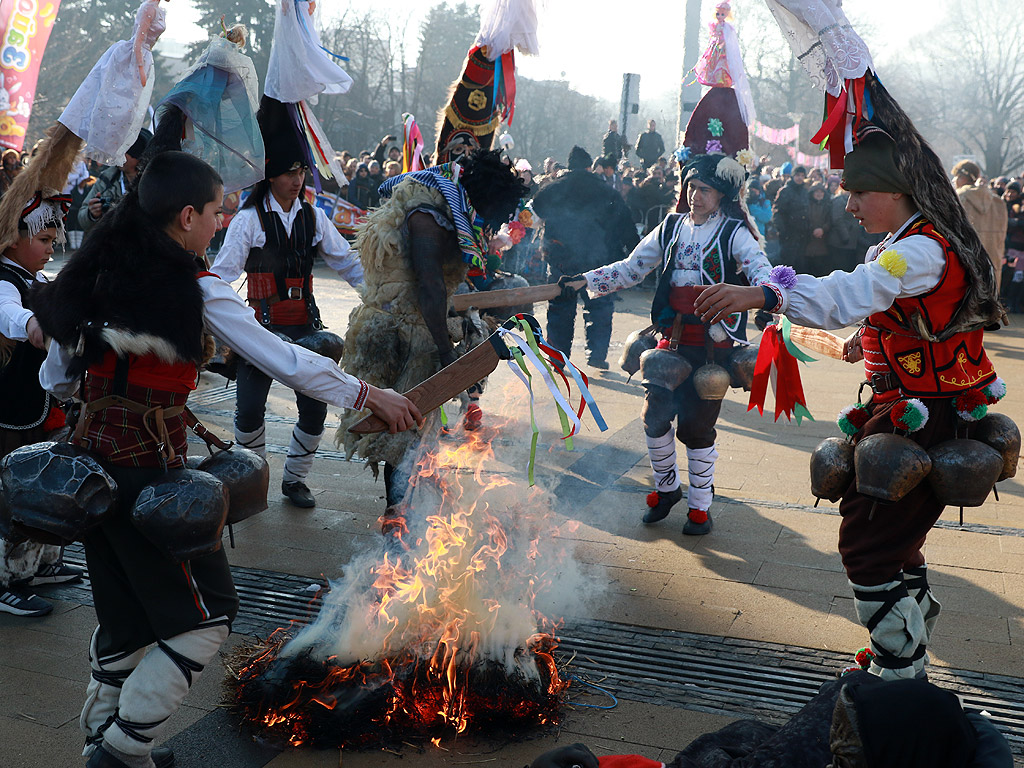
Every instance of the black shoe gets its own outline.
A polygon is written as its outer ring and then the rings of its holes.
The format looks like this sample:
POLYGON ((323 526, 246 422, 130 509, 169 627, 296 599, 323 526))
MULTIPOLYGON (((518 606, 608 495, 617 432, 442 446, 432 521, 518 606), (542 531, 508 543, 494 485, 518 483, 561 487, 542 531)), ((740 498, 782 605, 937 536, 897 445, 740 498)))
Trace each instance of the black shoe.
POLYGON ((654 492, 648 495, 647 500, 650 508, 643 517, 643 522, 649 524, 662 520, 668 515, 672 507, 682 499, 682 491, 681 487, 669 492, 654 492))
POLYGON ((294 505, 301 508, 311 508, 315 507, 315 499, 309 488, 302 481, 294 481, 292 482, 282 482, 281 491, 290 501, 294 505))
MULTIPOLYGON (((683 535, 704 535, 711 532, 713 525, 712 519, 710 515, 710 510, 706 514, 707 516, 705 521, 700 523, 694 522, 690 517, 690 513, 688 512, 687 520, 682 530, 683 535)), ((698 510, 692 510, 689 512, 695 512, 698 510)))
POLYGON ((52 612, 53 606, 48 602, 24 589, 11 584, 6 590, 0 587, 0 612, 26 617, 38 617, 46 615, 52 612))
POLYGON ((58 584, 77 583, 82 581, 85 572, 83 569, 59 563, 41 564, 29 582, 31 586, 58 584))
MULTIPOLYGON (((106 750, 100 743, 87 762, 86 768, 127 768, 126 764, 106 750)), ((174 768, 176 761, 172 750, 164 745, 152 749, 151 756, 156 768, 174 768)))
POLYGON ((602 370, 609 370, 609 363, 605 360, 597 360, 589 359, 588 362, 588 366, 594 368, 602 370))

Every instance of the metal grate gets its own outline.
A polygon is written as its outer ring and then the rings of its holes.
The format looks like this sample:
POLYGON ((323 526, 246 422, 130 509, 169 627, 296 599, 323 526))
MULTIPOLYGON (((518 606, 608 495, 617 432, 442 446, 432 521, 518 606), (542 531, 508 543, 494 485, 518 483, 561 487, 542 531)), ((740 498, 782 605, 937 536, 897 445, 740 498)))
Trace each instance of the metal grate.
MULTIPOLYGON (((816 694, 819 686, 851 662, 851 655, 778 644, 619 624, 598 620, 578 619, 568 621, 560 633, 559 662, 571 662, 573 672, 611 691, 620 698, 732 716, 747 716, 777 723, 786 720, 816 694)), ((255 569, 231 567, 241 605, 233 629, 235 633, 266 636, 277 627, 310 622, 323 605, 319 591, 327 585, 305 577, 255 569)), ((1006 737, 1016 755, 1024 755, 1024 679, 969 671, 934 667, 928 673, 933 682, 960 695, 970 710, 985 710, 1006 737)), ((55 586, 46 593, 58 598, 92 604, 88 578, 83 584, 55 586)), ((84 567, 84 554, 80 543, 67 547, 66 561, 84 567)))

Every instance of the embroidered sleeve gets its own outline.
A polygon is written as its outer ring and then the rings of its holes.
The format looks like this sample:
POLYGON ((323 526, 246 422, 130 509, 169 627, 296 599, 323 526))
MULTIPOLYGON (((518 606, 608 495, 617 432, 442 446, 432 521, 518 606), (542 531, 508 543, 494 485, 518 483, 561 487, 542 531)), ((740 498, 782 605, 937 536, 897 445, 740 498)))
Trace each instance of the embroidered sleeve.
POLYGON ((659 225, 641 241, 625 259, 590 271, 584 274, 587 281, 587 292, 594 299, 640 283, 653 269, 663 267, 663 252, 659 244, 659 239, 663 225, 659 225))

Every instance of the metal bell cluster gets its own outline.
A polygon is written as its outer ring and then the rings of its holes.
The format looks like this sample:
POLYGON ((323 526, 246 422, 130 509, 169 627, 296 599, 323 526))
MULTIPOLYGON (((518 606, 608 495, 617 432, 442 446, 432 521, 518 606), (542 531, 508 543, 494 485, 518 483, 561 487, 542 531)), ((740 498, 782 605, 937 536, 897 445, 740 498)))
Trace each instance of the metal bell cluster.
POLYGON ((811 489, 816 498, 837 502, 855 479, 858 492, 888 503, 898 502, 921 483, 927 481, 933 493, 945 506, 980 507, 998 482, 1015 476, 1021 448, 1021 434, 1015 423, 1003 414, 991 413, 972 426, 971 437, 946 441, 926 450, 907 437, 889 433, 871 434, 853 446, 848 440, 832 437, 820 443, 812 454, 810 463, 811 489))
POLYGON ((627 338, 622 353, 618 362, 620 368, 630 376, 638 372, 641 366, 640 359, 644 352, 654 349, 657 343, 657 339, 645 329, 632 332, 627 338))

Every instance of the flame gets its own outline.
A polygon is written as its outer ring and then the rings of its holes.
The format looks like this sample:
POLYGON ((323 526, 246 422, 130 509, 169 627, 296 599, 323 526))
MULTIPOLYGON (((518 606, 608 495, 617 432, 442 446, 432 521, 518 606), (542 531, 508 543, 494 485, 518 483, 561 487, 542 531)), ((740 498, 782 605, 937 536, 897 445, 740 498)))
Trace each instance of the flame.
POLYGON ((525 493, 508 477, 489 470, 495 463, 494 447, 482 429, 457 444, 442 443, 422 455, 411 475, 411 489, 402 508, 389 509, 381 519, 387 551, 366 572, 360 590, 355 583, 341 595, 329 594, 315 623, 299 633, 275 633, 237 674, 236 707, 262 735, 293 745, 358 746, 379 742, 393 729, 405 739, 415 733, 439 747, 443 738, 462 733, 475 723, 505 725, 515 722, 544 725, 558 722, 558 709, 568 683, 560 677, 553 655, 560 620, 550 620, 535 609, 537 595, 552 587, 552 547, 562 531, 550 519, 550 504, 536 487, 525 493))

